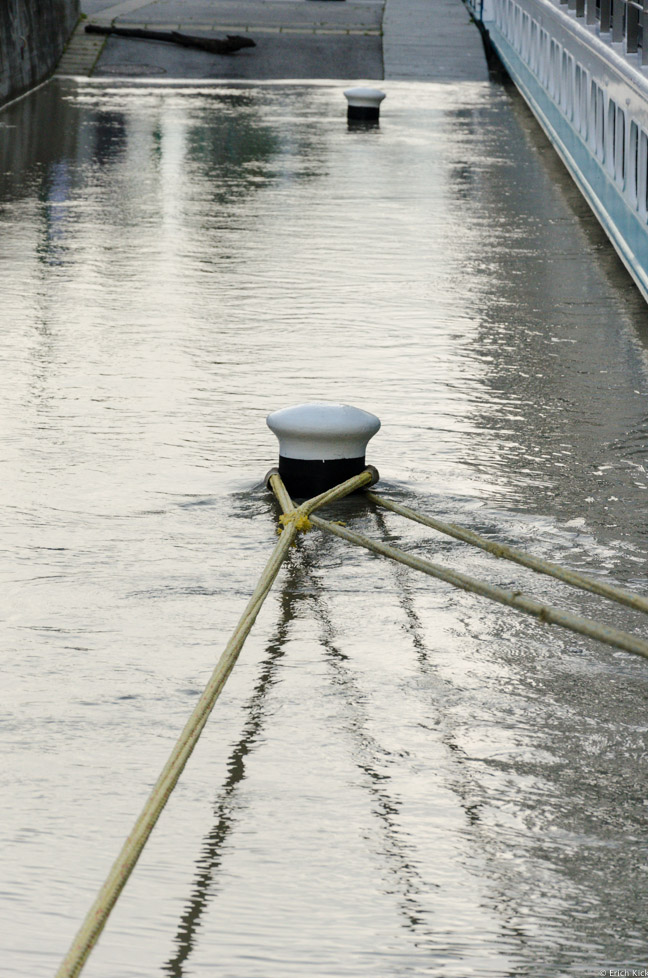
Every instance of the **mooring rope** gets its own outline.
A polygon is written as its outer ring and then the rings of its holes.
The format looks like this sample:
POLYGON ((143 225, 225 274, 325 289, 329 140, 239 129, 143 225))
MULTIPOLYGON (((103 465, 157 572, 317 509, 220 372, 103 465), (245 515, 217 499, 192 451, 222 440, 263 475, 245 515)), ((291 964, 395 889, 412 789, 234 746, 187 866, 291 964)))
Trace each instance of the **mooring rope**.
MULTIPOLYGON (((608 645, 648 658, 648 641, 618 629, 542 603, 517 591, 510 591, 431 562, 355 532, 339 524, 327 521, 313 515, 309 518, 314 526, 382 556, 390 558, 466 591, 480 595, 533 616, 546 623, 559 625, 569 630, 598 640, 608 645)), ((278 474, 269 481, 283 509, 292 508, 292 503, 278 474)))
MULTIPOLYGON (((253 593, 234 632, 220 658, 205 689, 184 728, 143 809, 56 974, 56 978, 75 978, 79 975, 136 863, 152 831, 196 745, 209 716, 235 664, 245 641, 298 532, 298 520, 289 520, 268 561, 253 593)), ((331 502, 375 481, 377 477, 377 471, 370 467, 358 475, 301 505, 300 510, 307 514, 327 502, 331 502)), ((289 511, 294 508, 290 500, 289 511)))
MULTIPOLYGON (((283 510, 283 530, 252 595, 196 706, 186 723, 145 805, 56 974, 56 978, 75 978, 79 975, 135 865, 151 833, 194 749, 211 712, 234 666, 262 605, 298 533, 315 527, 465 590, 515 608, 550 624, 556 624, 623 650, 648 658, 648 641, 617 629, 543 604, 516 591, 510 591, 438 565, 352 531, 341 524, 329 522, 314 515, 314 510, 378 481, 378 472, 370 465, 360 474, 296 507, 276 468, 266 478, 283 510)), ((366 496, 379 505, 505 557, 623 603, 643 611, 648 610, 648 602, 636 596, 485 539, 470 531, 419 514, 367 491, 366 496)))
POLYGON ((532 569, 540 573, 551 576, 575 587, 589 591, 639 611, 648 613, 648 599, 615 586, 595 579, 543 559, 486 538, 466 528, 453 524, 444 522, 434 517, 418 513, 409 508, 368 491, 364 494, 372 502, 391 511, 489 552, 497 557, 507 559, 532 569))

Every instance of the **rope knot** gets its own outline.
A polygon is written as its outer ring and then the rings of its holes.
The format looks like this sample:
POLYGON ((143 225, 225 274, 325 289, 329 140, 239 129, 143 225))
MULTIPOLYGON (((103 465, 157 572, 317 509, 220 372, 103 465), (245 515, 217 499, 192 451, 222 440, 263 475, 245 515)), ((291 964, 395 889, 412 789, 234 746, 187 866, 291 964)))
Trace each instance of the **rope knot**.
POLYGON ((279 533, 292 522, 298 531, 305 533, 312 529, 313 525, 305 512, 299 509, 295 509, 287 513, 283 514, 278 518, 281 525, 278 530, 279 533))

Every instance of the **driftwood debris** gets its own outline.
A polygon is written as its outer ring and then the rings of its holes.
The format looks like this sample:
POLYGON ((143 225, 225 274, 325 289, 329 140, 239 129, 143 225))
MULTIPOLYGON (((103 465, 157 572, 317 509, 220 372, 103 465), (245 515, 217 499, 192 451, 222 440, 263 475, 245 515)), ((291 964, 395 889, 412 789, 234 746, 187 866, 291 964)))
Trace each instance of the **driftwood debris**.
POLYGON ((237 35, 227 35, 225 39, 218 39, 186 35, 176 31, 158 31, 136 28, 122 28, 89 24, 85 28, 86 33, 127 37, 170 42, 186 47, 192 47, 207 51, 214 54, 232 54, 242 48, 257 46, 251 38, 237 35))

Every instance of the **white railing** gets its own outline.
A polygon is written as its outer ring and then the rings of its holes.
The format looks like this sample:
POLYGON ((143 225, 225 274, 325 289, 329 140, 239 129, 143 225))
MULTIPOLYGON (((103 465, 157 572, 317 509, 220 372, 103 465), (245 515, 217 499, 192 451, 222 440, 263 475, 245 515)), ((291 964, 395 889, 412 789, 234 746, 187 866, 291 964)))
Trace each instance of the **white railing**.
POLYGON ((641 64, 648 64, 648 44, 643 43, 644 36, 648 40, 648 0, 639 3, 634 0, 559 0, 560 4, 573 11, 577 17, 583 17, 586 24, 598 24, 601 35, 609 35, 613 42, 623 43, 625 51, 630 54, 641 52, 641 64))
MULTIPOLYGON (((577 18, 583 18, 585 24, 591 25, 598 24, 601 35, 608 36, 614 42, 623 44, 625 52, 629 54, 641 54, 641 65, 648 65, 648 0, 575 0, 557 0, 558 4, 574 12, 577 18)), ((477 21, 488 21, 490 17, 491 0, 464 0, 477 21)))

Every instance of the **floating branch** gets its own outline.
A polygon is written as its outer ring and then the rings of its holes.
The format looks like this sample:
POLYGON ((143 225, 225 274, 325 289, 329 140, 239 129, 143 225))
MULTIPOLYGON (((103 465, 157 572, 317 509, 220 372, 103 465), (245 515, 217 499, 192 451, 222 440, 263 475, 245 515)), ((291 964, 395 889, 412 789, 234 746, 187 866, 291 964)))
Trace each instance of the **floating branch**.
POLYGON ((186 47, 197 48, 215 54, 232 54, 242 48, 257 46, 251 38, 237 35, 227 35, 225 39, 208 38, 182 34, 176 31, 158 31, 136 28, 124 28, 87 24, 84 31, 91 34, 112 35, 134 38, 170 42, 186 47))

